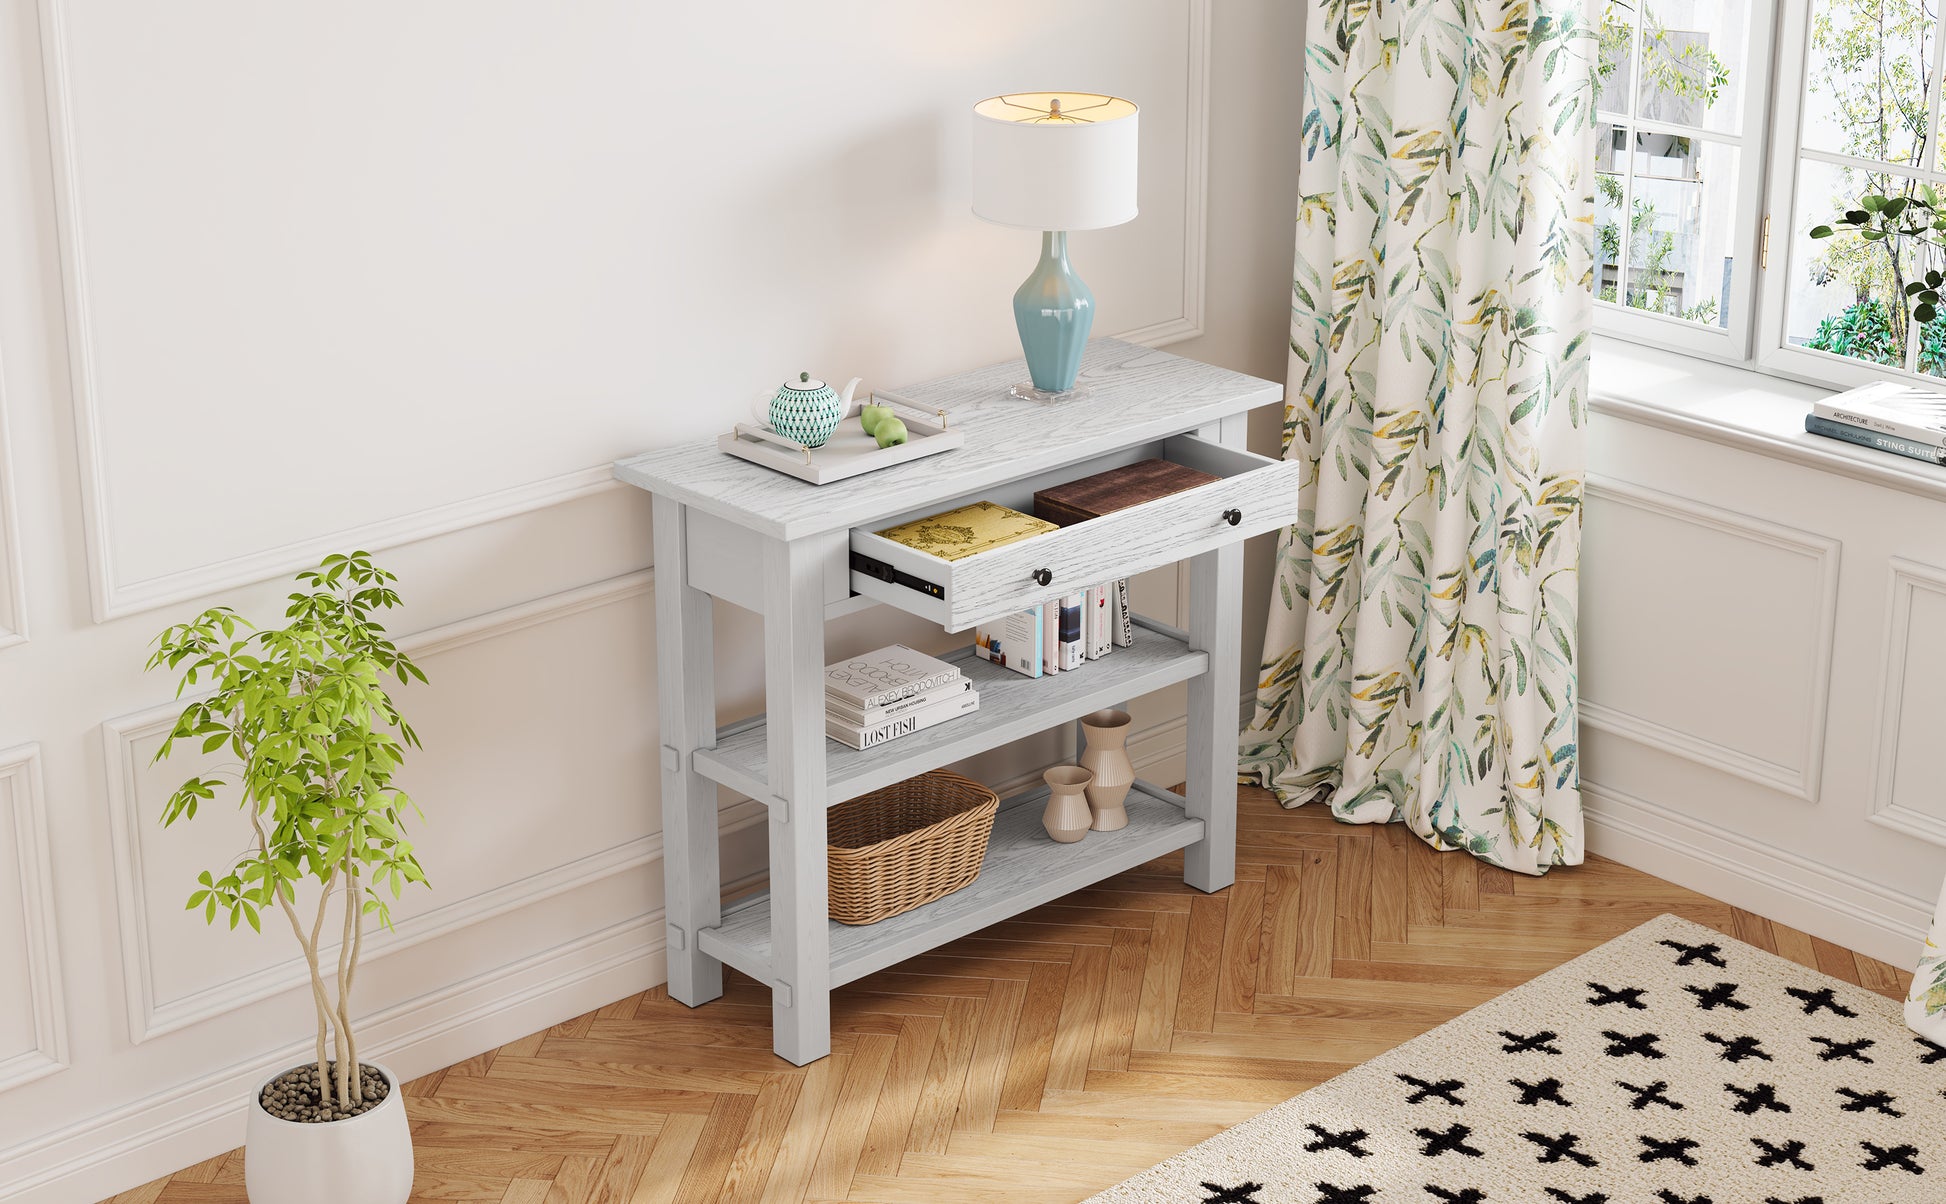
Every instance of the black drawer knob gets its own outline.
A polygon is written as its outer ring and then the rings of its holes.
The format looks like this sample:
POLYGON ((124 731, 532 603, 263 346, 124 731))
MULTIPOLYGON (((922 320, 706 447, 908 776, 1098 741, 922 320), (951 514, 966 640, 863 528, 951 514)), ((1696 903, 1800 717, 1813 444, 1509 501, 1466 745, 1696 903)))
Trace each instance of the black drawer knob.
POLYGON ((1033 571, 1031 575, 1034 581, 1039 585, 1044 587, 1051 584, 1053 576, 1050 570, 1046 568, 1041 568, 1033 571))
POLYGON ((1233 508, 1224 511, 1222 517, 1229 525, 1234 526, 1239 525, 1242 519, 1242 512, 1238 509, 1233 508))

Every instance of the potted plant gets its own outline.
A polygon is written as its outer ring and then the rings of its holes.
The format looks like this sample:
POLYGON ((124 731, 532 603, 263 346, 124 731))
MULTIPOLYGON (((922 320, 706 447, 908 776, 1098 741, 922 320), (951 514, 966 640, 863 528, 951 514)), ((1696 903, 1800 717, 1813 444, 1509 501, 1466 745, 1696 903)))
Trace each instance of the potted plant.
POLYGON ((413 1179, 413 1158, 400 1083, 385 1067, 362 1061, 350 1007, 367 920, 390 927, 389 903, 410 883, 426 881, 403 824, 417 806, 392 784, 405 748, 419 743, 386 690, 386 678, 426 680, 371 615, 400 605, 390 574, 356 551, 327 557, 316 569, 298 574, 281 629, 259 629, 225 606, 163 631, 147 666, 181 673, 176 697, 200 685, 210 692, 187 704, 154 760, 166 759, 179 741, 195 741, 204 755, 225 751, 236 763, 183 782, 164 806, 163 824, 191 818, 221 790, 233 789, 249 824, 249 847, 226 872, 203 871, 187 904, 212 924, 221 916, 260 931, 264 911, 281 911, 303 953, 316 1020, 315 1059, 268 1076, 249 1100, 245 1182, 252 1204, 405 1204, 413 1179), (328 970, 327 932, 339 939, 328 970))

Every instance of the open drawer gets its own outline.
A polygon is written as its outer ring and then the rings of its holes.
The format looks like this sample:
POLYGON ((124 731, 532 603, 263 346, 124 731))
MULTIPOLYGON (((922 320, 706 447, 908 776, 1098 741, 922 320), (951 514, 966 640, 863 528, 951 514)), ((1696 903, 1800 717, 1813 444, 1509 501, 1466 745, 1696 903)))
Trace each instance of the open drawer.
POLYGON ((850 531, 851 589, 928 619, 953 632, 1093 585, 1132 575, 1288 525, 1296 519, 1301 466, 1184 434, 1102 458, 1081 462, 948 503, 850 531), (1034 491, 1157 455, 1220 478, 1205 485, 950 562, 876 535, 875 531, 983 499, 1031 514, 1034 491))

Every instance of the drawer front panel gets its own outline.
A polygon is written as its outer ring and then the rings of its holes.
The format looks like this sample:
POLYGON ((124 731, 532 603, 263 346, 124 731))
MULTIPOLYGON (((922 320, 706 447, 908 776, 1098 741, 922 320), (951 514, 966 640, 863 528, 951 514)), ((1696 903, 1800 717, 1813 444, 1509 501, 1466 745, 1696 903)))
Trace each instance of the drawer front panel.
POLYGON ((1202 443, 1197 449, 1198 467, 1222 467, 1229 475, 1203 486, 956 561, 942 561, 856 528, 852 533, 852 588, 957 630, 1103 582, 1130 576, 1295 522, 1302 465, 1202 443), (885 567, 874 572, 859 571, 867 560, 885 567), (927 583, 923 589, 900 581, 906 576, 927 583))

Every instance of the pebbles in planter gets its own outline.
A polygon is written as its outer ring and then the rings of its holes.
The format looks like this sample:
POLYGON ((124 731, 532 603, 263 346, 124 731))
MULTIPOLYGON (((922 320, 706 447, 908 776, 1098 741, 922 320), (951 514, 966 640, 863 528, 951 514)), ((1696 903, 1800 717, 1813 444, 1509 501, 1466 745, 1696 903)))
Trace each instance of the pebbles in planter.
POLYGON ((388 1096, 390 1087, 383 1075, 369 1064, 360 1064, 360 1084, 349 1109, 340 1108, 335 1094, 335 1063, 329 1063, 333 1073, 333 1088, 325 1099, 320 1098, 317 1065, 312 1063, 294 1068, 267 1084, 260 1095, 260 1105, 270 1116, 297 1123, 318 1123, 352 1118, 374 1108, 388 1096))

